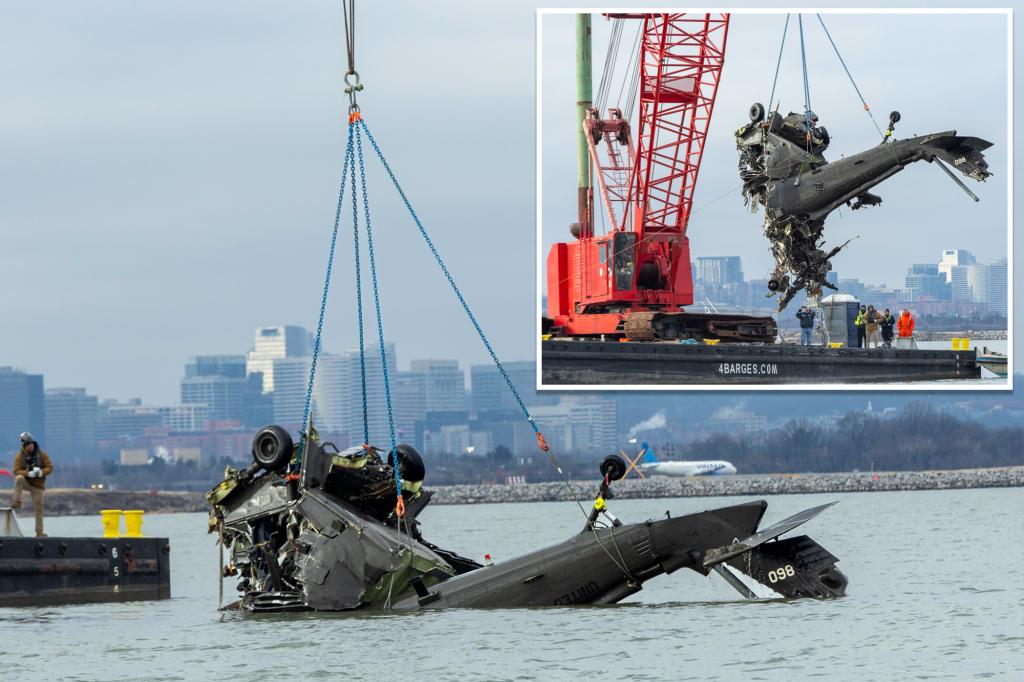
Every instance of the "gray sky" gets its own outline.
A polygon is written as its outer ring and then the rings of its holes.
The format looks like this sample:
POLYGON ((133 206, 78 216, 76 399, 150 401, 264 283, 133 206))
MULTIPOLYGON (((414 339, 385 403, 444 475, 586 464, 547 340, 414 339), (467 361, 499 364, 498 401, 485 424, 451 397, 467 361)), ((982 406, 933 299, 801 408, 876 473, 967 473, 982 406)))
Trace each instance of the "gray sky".
MULTIPOLYGON (((315 327, 347 124, 341 77, 345 70, 341 8, 339 2, 122 2, 4 3, 0 15, 0 73, 5 103, 0 113, 0 184, 0 250, 6 282, 0 303, 0 363, 45 373, 47 386, 85 386, 102 397, 141 396, 145 401, 176 401, 184 363, 190 354, 246 352, 258 325, 289 323, 315 327)), ((533 8, 456 3, 359 3, 357 60, 366 88, 361 97, 362 111, 500 355, 508 359, 532 358, 534 325, 533 8)), ((397 343, 401 366, 416 357, 442 357, 482 363, 487 357, 414 227, 379 173, 369 176, 385 311, 385 335, 397 343)), ((325 349, 338 351, 355 344, 350 242, 343 230, 325 335, 325 349)))
MULTIPOLYGON (((995 143, 985 154, 994 176, 982 185, 966 180, 982 201, 976 205, 938 169, 927 164, 915 164, 873 190, 883 198, 882 206, 854 212, 844 209, 829 217, 824 236, 831 246, 861 236, 831 261, 841 277, 901 287, 909 263, 938 261, 943 248, 968 248, 984 263, 1007 255, 1007 58, 1006 19, 1004 15, 876 14, 823 14, 824 21, 883 130, 893 108, 903 114, 895 135, 905 137, 954 129, 995 143), (971 49, 950 49, 969 37, 971 49)), ((740 197, 734 131, 748 121, 747 110, 754 101, 767 103, 786 15, 734 13, 731 17, 725 65, 705 148, 688 231, 692 256, 741 255, 747 278, 767 277, 774 263, 762 233, 763 212, 751 215, 740 197)), ((543 30, 543 238, 545 249, 554 241, 564 241, 576 213, 574 19, 572 15, 545 16, 543 30)), ((815 16, 804 16, 812 107, 831 134, 832 143, 825 157, 833 160, 877 145, 879 138, 815 16)), ((803 89, 796 15, 790 22, 776 96, 782 111, 803 111, 803 89)), ((598 15, 594 21, 594 93, 602 71, 611 23, 598 15)), ((629 21, 623 31, 622 52, 632 52, 637 22, 629 21)))
MULTIPOLYGON (((0 362, 45 374, 47 386, 83 386, 102 397, 140 397, 149 402, 176 402, 184 361, 193 354, 246 352, 255 327, 282 322, 314 327, 345 139, 341 6, 335 1, 288 3, 263 1, 67 2, 0 3, 0 187, 0 266, 0 362)), ((357 63, 367 87, 361 98, 363 112, 501 357, 532 358, 535 322, 534 2, 361 2, 357 63)), ((970 101, 974 87, 998 91, 1005 79, 1003 61, 986 59, 1000 45, 975 29, 948 32, 911 50, 884 23, 852 38, 835 19, 830 24, 860 84, 879 110, 901 109, 904 133, 956 128, 997 142, 990 159, 997 174, 1005 167, 1003 130, 988 131, 1004 114, 970 101), (910 82, 893 72, 914 59, 939 102, 901 96, 910 82), (929 60, 957 59, 954 70, 933 69, 929 60), (859 39, 871 46, 871 55, 856 52, 859 39)), ((371 170, 369 180, 382 278, 386 336, 397 344, 400 366, 417 357, 458 358, 467 365, 488 359, 384 178, 371 170)), ((863 234, 889 234, 928 197, 937 216, 960 212, 974 220, 993 220, 1002 173, 976 190, 984 202, 974 206, 933 168, 912 168, 880 189, 887 203, 864 214, 863 234)), ((856 151, 875 141, 867 121, 855 108, 846 80, 835 81, 836 105, 829 107, 825 72, 816 72, 814 102, 841 150, 856 151)), ((355 344, 349 241, 341 239, 325 337, 325 349, 338 351, 355 344)), ((723 200, 690 233, 701 253, 735 253, 735 235, 714 242, 715 224, 735 220, 751 233, 751 255, 761 251, 759 226, 734 202, 723 200)), ((735 152, 726 148, 706 158, 696 204, 735 184, 735 152)), ((715 121, 727 133, 742 122, 751 96, 723 88, 715 121)), ((574 198, 571 154, 564 209, 552 206, 551 223, 564 235, 574 198)), ((729 69, 750 45, 738 20, 730 42, 729 69)), ((747 77, 763 91, 771 68, 762 62, 747 77)), ((819 46, 818 69, 834 69, 834 59, 819 46)), ((846 253, 836 267, 844 275, 857 275, 846 253)), ((900 257, 899 262, 928 259, 930 248, 900 257)), ((780 27, 764 28, 773 51, 780 27)), ((929 235, 941 220, 914 228, 929 235)))

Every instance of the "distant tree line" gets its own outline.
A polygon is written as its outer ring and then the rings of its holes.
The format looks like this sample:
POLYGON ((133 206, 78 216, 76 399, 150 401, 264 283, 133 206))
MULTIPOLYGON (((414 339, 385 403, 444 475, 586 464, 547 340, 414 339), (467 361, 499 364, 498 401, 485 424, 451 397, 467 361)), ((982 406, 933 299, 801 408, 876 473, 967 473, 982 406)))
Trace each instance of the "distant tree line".
POLYGON ((688 448, 695 459, 726 459, 735 464, 741 473, 866 471, 873 467, 877 470, 909 470, 975 468, 1024 465, 1024 427, 992 428, 919 403, 910 403, 893 417, 860 412, 847 413, 830 425, 814 424, 805 419, 792 419, 782 427, 757 434, 717 433, 691 443, 688 448))
MULTIPOLYGON (((893 416, 851 411, 828 424, 814 423, 806 419, 792 419, 779 428, 751 434, 728 432, 716 433, 686 444, 687 459, 725 459, 735 464, 741 473, 780 473, 891 470, 948 469, 1024 465, 1024 426, 991 427, 921 403, 911 402, 893 416)), ((53 480, 54 487, 86 487, 103 482, 104 487, 125 490, 169 489, 205 491, 221 480, 226 466, 241 467, 248 463, 220 459, 198 463, 171 463, 157 459, 145 466, 122 466, 113 462, 72 464, 60 462, 53 480)), ((500 445, 482 456, 459 456, 425 453, 428 486, 501 481, 509 474, 522 476, 529 481, 557 480, 559 476, 548 457, 538 451, 517 454, 500 445)), ((596 464, 607 452, 599 452, 587 457, 557 456, 566 476, 578 480, 594 479, 597 474, 596 464)))

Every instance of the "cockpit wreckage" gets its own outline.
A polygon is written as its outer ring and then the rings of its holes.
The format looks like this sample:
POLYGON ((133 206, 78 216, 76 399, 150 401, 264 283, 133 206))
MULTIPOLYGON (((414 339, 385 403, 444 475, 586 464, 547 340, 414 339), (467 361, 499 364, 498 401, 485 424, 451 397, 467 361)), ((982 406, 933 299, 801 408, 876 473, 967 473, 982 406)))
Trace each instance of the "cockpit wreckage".
POLYGON ((836 566, 838 559, 807 536, 778 539, 832 505, 811 508, 759 530, 767 502, 754 501, 677 517, 624 524, 608 511, 612 482, 626 475, 626 461, 614 454, 601 462, 602 484, 582 532, 561 543, 505 562, 483 565, 424 540, 417 517, 432 497, 421 485, 426 473, 420 456, 411 446, 397 445, 389 455, 367 445, 342 451, 313 437, 301 445, 301 469, 295 474, 292 439, 284 429, 272 426, 259 431, 253 443, 253 465, 232 472, 209 493, 211 532, 217 532, 228 557, 222 559, 223 576, 237 576, 239 599, 225 608, 249 612, 328 611, 367 609, 407 611, 449 607, 517 607, 615 603, 639 591, 647 580, 685 567, 707 576, 714 570, 745 597, 755 598, 758 583, 783 598, 831 598, 844 596, 847 579, 836 566), (394 466, 401 480, 404 516, 395 515, 394 466))
POLYGON ((982 152, 992 146, 990 142, 974 137, 959 136, 955 130, 895 141, 891 134, 901 115, 893 111, 882 143, 868 150, 830 163, 823 158, 830 142, 829 134, 812 112, 782 116, 777 111, 766 116, 763 104, 756 103, 750 107, 750 121, 735 133, 739 157, 739 172, 743 185, 742 194, 753 212, 761 206, 765 208, 764 234, 770 242, 776 265, 768 283, 769 295, 778 295, 778 310, 782 310, 802 288, 813 294, 820 294, 821 287, 836 288, 825 279, 831 268, 830 260, 849 242, 824 250, 823 227, 828 214, 844 204, 854 209, 881 204, 881 197, 867 191, 917 161, 935 163, 974 200, 979 200, 952 172, 943 161, 973 180, 983 181, 991 175, 982 152))

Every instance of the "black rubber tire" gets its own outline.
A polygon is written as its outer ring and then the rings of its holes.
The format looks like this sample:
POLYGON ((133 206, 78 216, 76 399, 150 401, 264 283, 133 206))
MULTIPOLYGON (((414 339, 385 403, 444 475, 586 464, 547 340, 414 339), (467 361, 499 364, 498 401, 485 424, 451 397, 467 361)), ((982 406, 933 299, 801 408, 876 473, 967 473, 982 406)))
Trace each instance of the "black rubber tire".
MULTIPOLYGON (((399 468, 401 479, 413 482, 420 482, 424 480, 425 476, 425 466, 422 457, 413 446, 406 444, 398 444, 396 448, 398 455, 399 468)), ((394 453, 389 453, 388 460, 388 464, 393 467, 394 465, 394 453)))
POLYGON ((618 454, 612 454, 605 457, 600 464, 600 471, 602 475, 607 476, 609 481, 614 481, 619 480, 625 476, 627 468, 626 460, 618 454))
POLYGON ((756 102, 750 106, 749 112, 750 120, 754 123, 758 123, 765 119, 765 109, 763 104, 756 102))
POLYGON ((900 121, 901 117, 900 113, 897 111, 892 111, 890 114, 890 124, 894 124, 900 121))
POLYGON ((291 459, 294 449, 294 444, 291 436, 284 428, 274 425, 269 425, 260 430, 253 439, 252 452, 254 462, 267 471, 276 471, 284 467, 291 459))
POLYGON ((822 126, 817 129, 818 136, 822 139, 823 145, 827 147, 830 143, 830 136, 826 128, 822 126))

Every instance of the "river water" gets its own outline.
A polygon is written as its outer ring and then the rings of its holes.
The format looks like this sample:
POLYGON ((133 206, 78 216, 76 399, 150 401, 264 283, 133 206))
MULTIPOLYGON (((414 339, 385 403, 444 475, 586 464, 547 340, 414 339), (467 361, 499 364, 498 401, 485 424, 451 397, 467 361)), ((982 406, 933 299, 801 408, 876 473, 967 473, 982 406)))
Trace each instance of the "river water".
MULTIPOLYGON (((850 581, 847 598, 830 601, 744 601, 716 575, 707 578, 687 570, 654 579, 627 603, 615 606, 500 610, 456 610, 401 614, 370 613, 255 616, 217 613, 217 549, 203 514, 152 515, 145 520, 146 535, 170 537, 173 599, 161 602, 13 609, 0 607, 0 680, 122 680, 298 679, 571 680, 598 677, 611 680, 789 680, 1024 679, 1024 540, 1021 523, 1024 495, 1019 488, 851 494, 802 529, 837 556, 850 581)), ((583 518, 574 504, 561 502, 428 507, 422 518, 427 539, 477 559, 490 552, 497 561, 564 539, 581 528, 583 518)), ((614 513, 627 522, 697 511, 753 498, 613 500, 614 513)), ((770 496, 765 525, 838 496, 770 496)), ((50 536, 99 534, 99 517, 66 517, 47 520, 50 536)))

